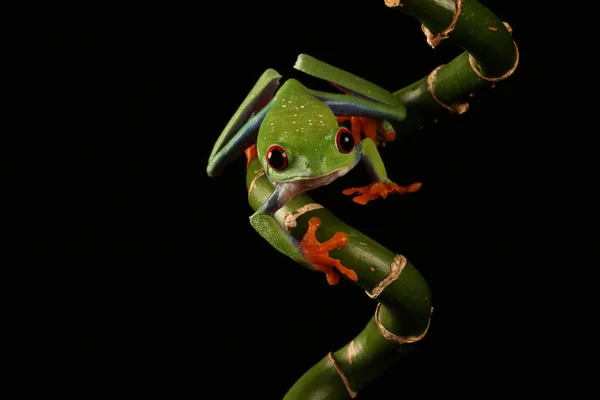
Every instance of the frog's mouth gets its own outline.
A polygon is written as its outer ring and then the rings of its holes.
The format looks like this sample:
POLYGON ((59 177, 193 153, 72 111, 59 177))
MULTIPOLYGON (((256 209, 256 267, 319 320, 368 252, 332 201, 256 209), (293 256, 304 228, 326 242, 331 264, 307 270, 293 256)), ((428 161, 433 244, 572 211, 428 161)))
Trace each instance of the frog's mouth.
POLYGON ((354 165, 349 165, 324 175, 316 177, 297 177, 287 181, 281 183, 289 187, 290 190, 294 192, 299 193, 317 188, 323 186, 327 185, 339 178, 345 175, 352 169, 354 165))
POLYGON ((316 177, 299 177, 293 178, 287 181, 274 181, 269 177, 268 177, 274 185, 279 194, 281 204, 287 203, 290 199, 299 194, 328 184, 343 176, 352 169, 354 165, 350 165, 324 175, 316 177))

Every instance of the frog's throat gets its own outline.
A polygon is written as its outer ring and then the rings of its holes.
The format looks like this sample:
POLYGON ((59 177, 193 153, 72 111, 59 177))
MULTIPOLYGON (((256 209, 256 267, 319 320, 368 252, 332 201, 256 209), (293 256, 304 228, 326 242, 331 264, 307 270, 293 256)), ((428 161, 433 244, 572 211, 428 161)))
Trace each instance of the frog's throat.
POLYGON ((355 165, 349 165, 324 175, 316 177, 307 177, 295 178, 291 180, 282 182, 272 182, 278 186, 281 186, 281 190, 285 193, 284 197, 289 198, 306 191, 330 184, 332 182, 348 173, 355 165))

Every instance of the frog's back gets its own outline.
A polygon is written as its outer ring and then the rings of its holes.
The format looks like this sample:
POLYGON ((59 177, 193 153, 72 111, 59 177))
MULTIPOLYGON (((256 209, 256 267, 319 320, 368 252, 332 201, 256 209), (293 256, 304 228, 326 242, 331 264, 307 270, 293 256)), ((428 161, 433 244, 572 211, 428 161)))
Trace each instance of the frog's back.
POLYGON ((283 84, 274 97, 272 105, 261 125, 257 140, 258 153, 263 154, 271 143, 294 142, 298 145, 305 140, 298 140, 302 138, 312 140, 324 137, 337 129, 337 121, 331 109, 323 102, 315 97, 305 86, 295 79, 289 79, 283 84))

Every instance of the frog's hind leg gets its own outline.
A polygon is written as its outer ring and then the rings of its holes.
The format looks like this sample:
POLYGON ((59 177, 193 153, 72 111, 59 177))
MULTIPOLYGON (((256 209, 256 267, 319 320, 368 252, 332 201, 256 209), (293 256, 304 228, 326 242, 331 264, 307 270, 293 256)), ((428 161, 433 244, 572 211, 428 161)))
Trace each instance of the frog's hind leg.
POLYGON ((212 150, 207 168, 207 172, 209 176, 218 176, 226 166, 242 154, 255 143, 258 130, 266 113, 270 108, 273 96, 278 87, 281 76, 278 72, 272 69, 268 69, 261 76, 228 123, 217 140, 212 150))
POLYGON ((346 94, 350 94, 368 99, 391 106, 396 106, 401 104, 399 99, 387 90, 358 76, 326 63, 306 54, 300 54, 297 59, 294 68, 314 77, 325 80, 331 83, 346 94))
MULTIPOLYGON (((375 108, 387 106, 404 109, 398 98, 388 91, 371 82, 305 54, 299 54, 294 68, 310 75, 327 81, 346 95, 354 97, 350 101, 359 98, 367 103, 372 102, 369 113, 375 108)), ((396 133, 391 123, 384 117, 377 118, 373 114, 367 115, 351 115, 345 114, 337 118, 339 122, 349 115, 351 124, 351 130, 355 140, 366 138, 372 139, 378 145, 383 145, 387 142, 393 141, 396 137, 396 133)), ((389 119, 396 120, 405 119, 401 112, 394 115, 388 115, 389 119)), ((339 99, 327 99, 325 95, 321 95, 324 101, 331 103, 335 102, 338 107, 339 99)))

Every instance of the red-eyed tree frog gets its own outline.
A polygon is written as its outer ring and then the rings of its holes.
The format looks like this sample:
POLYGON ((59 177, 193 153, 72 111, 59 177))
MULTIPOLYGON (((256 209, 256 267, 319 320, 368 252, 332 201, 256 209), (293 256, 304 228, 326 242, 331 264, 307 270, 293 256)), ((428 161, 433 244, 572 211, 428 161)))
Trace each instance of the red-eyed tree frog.
POLYGON ((295 68, 315 77, 328 81, 345 93, 339 94, 311 90, 295 79, 287 79, 277 91, 281 75, 271 68, 264 72, 218 138, 210 155, 207 170, 209 176, 219 175, 224 167, 245 152, 249 159, 256 156, 274 187, 272 194, 250 218, 250 222, 257 232, 278 250, 297 262, 315 270, 324 272, 330 285, 339 281, 338 272, 355 281, 359 278, 354 271, 329 256, 329 251, 345 245, 349 239, 345 233, 339 232, 326 242, 320 244, 314 235, 321 221, 311 217, 307 233, 301 241, 296 240, 275 218, 275 213, 297 194, 328 184, 347 173, 361 161, 365 165, 373 180, 368 186, 344 190, 345 195, 359 194, 352 199, 359 204, 394 193, 404 194, 417 191, 422 184, 418 183, 401 187, 389 179, 377 148, 378 136, 382 143, 393 140, 396 134, 388 121, 402 121, 406 114, 405 107, 388 91, 359 77, 325 63, 303 53, 296 60, 295 68), (352 121, 350 127, 345 125, 348 120, 352 121))

